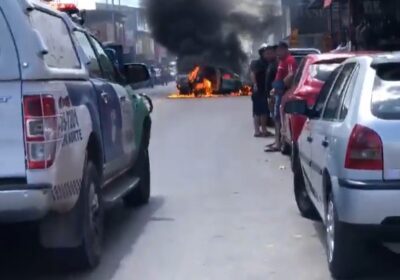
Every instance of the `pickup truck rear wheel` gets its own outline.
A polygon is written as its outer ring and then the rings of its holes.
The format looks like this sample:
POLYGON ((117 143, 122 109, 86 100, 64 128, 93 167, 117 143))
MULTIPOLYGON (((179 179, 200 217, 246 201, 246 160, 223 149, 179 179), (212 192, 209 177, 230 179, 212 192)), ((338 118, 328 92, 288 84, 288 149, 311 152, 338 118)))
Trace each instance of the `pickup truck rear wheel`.
POLYGON ((82 235, 82 242, 80 246, 74 250, 74 258, 72 261, 77 264, 77 266, 84 268, 94 268, 99 264, 102 252, 102 246, 104 230, 104 210, 101 196, 99 176, 94 164, 89 161, 86 168, 82 185, 80 201, 81 203, 81 209, 82 221, 81 225, 82 235))
POLYGON ((124 197, 123 200, 126 206, 130 207, 134 207, 143 205, 148 203, 150 196, 150 186, 151 182, 150 177, 150 166, 149 153, 147 147, 146 149, 142 149, 136 165, 134 168, 133 172, 135 176, 139 177, 140 180, 139 185, 124 197))

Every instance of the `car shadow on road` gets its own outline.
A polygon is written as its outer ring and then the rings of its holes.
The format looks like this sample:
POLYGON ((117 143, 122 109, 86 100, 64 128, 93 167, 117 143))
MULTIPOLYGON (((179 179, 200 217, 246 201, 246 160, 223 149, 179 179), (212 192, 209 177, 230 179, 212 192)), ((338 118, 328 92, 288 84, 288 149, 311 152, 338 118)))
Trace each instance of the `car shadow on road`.
MULTIPOLYGON (((400 255, 393 253, 381 245, 377 244, 369 244, 370 247, 368 251, 369 254, 366 256, 366 262, 363 267, 365 267, 364 271, 365 277, 358 280, 391 280, 400 279, 400 255)), ((313 224, 321 243, 326 251, 326 241, 325 228, 321 222, 313 222, 313 224)))
POLYGON ((125 207, 121 203, 111 208, 106 212, 105 227, 105 234, 103 258, 99 267, 93 271, 89 272, 73 272, 66 270, 59 264, 55 264, 40 247, 37 241, 36 232, 33 227, 28 225, 8 226, 0 227, 0 279, 34 279, 47 280, 52 279, 63 280, 72 279, 77 280, 81 279, 90 280, 110 280, 119 267, 121 260, 131 252, 134 248, 135 243, 144 231, 147 224, 151 222, 154 214, 164 203, 164 198, 159 196, 151 198, 150 203, 146 206, 136 209, 129 209, 125 207))

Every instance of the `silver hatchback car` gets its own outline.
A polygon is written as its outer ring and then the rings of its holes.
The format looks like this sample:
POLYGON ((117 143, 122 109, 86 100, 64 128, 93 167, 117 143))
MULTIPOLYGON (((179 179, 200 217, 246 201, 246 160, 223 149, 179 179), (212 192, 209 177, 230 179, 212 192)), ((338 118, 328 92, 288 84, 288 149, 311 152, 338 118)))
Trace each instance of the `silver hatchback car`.
POLYGON ((290 102, 284 108, 286 112, 305 115, 308 119, 299 138, 299 156, 295 159, 294 178, 294 188, 297 205, 302 215, 309 218, 317 218, 321 217, 326 229, 329 267, 334 277, 349 277, 358 275, 362 271, 363 255, 368 240, 378 240, 390 242, 400 241, 400 69, 400 53, 386 55, 364 56, 349 59, 334 71, 322 89, 314 108, 308 108, 306 102, 298 100, 290 102))

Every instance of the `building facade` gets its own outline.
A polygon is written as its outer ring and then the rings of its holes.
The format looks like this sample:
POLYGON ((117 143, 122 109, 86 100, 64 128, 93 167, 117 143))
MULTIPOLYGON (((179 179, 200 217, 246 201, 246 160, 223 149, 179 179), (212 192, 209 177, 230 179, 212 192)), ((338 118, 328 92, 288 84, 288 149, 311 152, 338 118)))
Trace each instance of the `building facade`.
POLYGON ((394 0, 313 0, 309 7, 312 9, 321 9, 327 11, 328 15, 327 19, 332 40, 332 44, 333 48, 339 45, 347 44, 349 49, 353 50, 384 51, 396 51, 400 50, 400 32, 398 28, 400 21, 400 1, 394 0))
POLYGON ((151 32, 147 21, 144 7, 141 0, 53 0, 57 3, 73 3, 77 5, 79 9, 86 9, 86 19, 85 26, 103 42, 115 42, 122 45, 126 61, 134 62, 141 62, 155 64, 159 63, 164 60, 168 56, 166 50, 155 42, 151 35, 151 32))

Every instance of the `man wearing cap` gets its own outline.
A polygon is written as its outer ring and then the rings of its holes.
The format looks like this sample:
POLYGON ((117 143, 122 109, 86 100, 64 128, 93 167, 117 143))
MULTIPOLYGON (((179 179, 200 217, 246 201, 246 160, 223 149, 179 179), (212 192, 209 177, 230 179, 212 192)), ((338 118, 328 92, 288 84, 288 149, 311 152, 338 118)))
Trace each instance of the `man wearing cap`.
POLYGON ((281 138, 280 131, 281 127, 280 116, 280 108, 282 97, 287 89, 289 88, 294 75, 297 68, 297 63, 294 57, 290 53, 288 44, 285 42, 279 42, 277 49, 277 53, 279 60, 279 64, 275 79, 273 83, 273 88, 270 94, 274 96, 274 108, 275 134, 275 142, 267 147, 265 151, 268 152, 274 152, 279 151, 281 138))
POLYGON ((268 100, 269 94, 272 88, 272 83, 275 77, 277 69, 276 47, 271 45, 263 44, 259 50, 260 59, 253 61, 250 67, 250 77, 253 84, 253 92, 252 96, 254 127, 255 131, 253 136, 257 137, 265 137, 272 136, 272 134, 268 132, 267 127, 268 119, 270 112, 268 105, 268 100))

